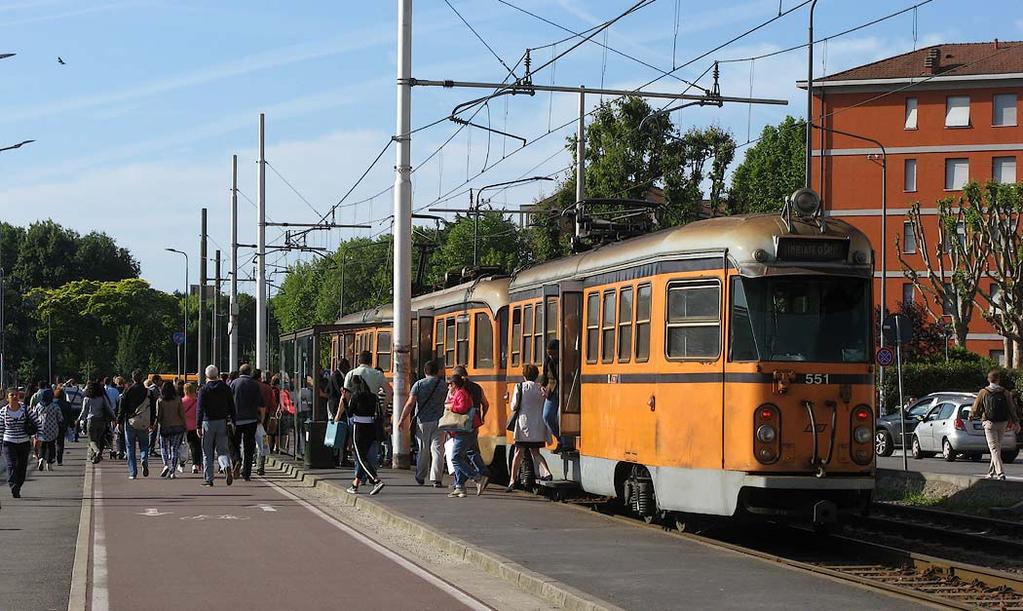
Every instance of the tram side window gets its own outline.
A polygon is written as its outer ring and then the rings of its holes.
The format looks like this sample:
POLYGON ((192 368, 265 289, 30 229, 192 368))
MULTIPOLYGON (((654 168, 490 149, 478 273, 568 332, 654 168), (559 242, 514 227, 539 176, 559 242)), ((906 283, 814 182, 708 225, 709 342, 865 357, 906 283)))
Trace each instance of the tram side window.
POLYGON ((376 348, 377 352, 377 366, 386 372, 391 370, 391 334, 388 332, 382 332, 377 334, 377 344, 376 348))
POLYGON ((524 365, 532 362, 532 350, 533 314, 533 306, 524 306, 523 313, 522 333, 523 337, 522 342, 522 361, 524 365))
POLYGON ((587 352, 586 357, 587 363, 597 363, 599 335, 599 293, 590 293, 587 298, 586 327, 586 334, 587 352))
POLYGON ((602 362, 609 363, 613 361, 615 352, 615 334, 616 292, 612 290, 604 293, 603 298, 603 303, 601 332, 602 362))
POLYGON ((626 287, 621 289, 620 293, 618 323, 618 352, 617 357, 619 362, 629 362, 631 357, 633 322, 633 291, 632 287, 626 287))
POLYGON ((520 362, 520 347, 522 335, 521 308, 517 307, 513 309, 512 316, 511 351, 511 367, 517 367, 520 362))
POLYGON ((444 322, 442 319, 438 318, 436 322, 434 338, 435 346, 433 358, 436 360, 441 359, 444 354, 444 322))
POLYGON ((547 299, 546 304, 546 311, 545 315, 546 327, 546 332, 548 341, 559 337, 558 328, 558 303, 557 299, 552 297, 547 299))
POLYGON ((493 329, 489 317, 484 313, 475 313, 474 340, 474 367, 477 368, 489 369, 494 367, 493 348, 493 329))
POLYGON ((720 285, 716 282, 681 282, 669 284, 667 297, 666 352, 669 359, 715 359, 720 353, 720 285))
POLYGON ((639 285, 637 290, 636 309, 636 321, 635 325, 636 343, 635 353, 637 362, 648 362, 650 351, 651 308, 652 288, 650 284, 639 285))
POLYGON ((544 317, 543 302, 538 302, 535 307, 534 336, 534 354, 538 363, 542 363, 544 359, 544 348, 543 344, 544 332, 544 317))
POLYGON ((469 322, 468 317, 459 317, 456 328, 457 338, 457 343, 456 364, 461 365, 468 365, 469 342, 469 322))
POLYGON ((447 318, 445 325, 445 366, 452 367, 456 365, 455 360, 455 322, 454 318, 447 318))
POLYGON ((758 359, 758 353, 748 304, 743 283, 740 278, 734 277, 731 284, 732 305, 730 326, 731 332, 729 351, 729 361, 754 361, 758 359))

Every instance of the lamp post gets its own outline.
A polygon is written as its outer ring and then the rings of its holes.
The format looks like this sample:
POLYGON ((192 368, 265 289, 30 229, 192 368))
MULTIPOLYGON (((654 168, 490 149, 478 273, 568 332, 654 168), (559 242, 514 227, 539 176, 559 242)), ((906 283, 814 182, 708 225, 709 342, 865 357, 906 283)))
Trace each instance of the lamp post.
POLYGON ((183 315, 184 333, 184 339, 182 348, 183 356, 182 360, 184 371, 184 377, 187 381, 188 356, 187 351, 188 306, 189 286, 189 277, 188 273, 189 267, 189 260, 187 252, 181 250, 170 248, 165 248, 166 251, 182 255, 185 259, 185 282, 183 315))
POLYGON ((29 139, 31 140, 26 140, 13 145, 8 146, 0 148, 0 152, 10 150, 18 149, 27 144, 35 142, 35 140, 29 139))

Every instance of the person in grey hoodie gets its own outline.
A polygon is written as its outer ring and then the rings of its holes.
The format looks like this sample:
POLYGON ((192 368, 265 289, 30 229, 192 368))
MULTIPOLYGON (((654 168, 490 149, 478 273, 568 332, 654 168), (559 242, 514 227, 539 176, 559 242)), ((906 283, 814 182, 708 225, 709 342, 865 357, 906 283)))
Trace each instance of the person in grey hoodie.
POLYGON ((239 477, 239 470, 241 477, 246 481, 250 480, 253 461, 255 454, 255 435, 258 425, 262 421, 265 409, 262 388, 259 382, 252 377, 252 366, 247 363, 241 365, 239 369, 239 377, 230 383, 235 406, 237 419, 233 437, 233 445, 236 450, 235 455, 234 476, 239 477))

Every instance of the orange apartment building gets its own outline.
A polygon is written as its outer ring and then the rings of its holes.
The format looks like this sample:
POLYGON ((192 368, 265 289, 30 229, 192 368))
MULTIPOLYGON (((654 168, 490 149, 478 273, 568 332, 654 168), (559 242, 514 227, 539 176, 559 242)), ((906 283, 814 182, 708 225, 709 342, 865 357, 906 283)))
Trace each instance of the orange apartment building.
MULTIPOLYGON (((938 237, 935 201, 958 194, 967 181, 1017 182, 1018 159, 1023 157, 1023 130, 1019 122, 1019 107, 1023 92, 1023 42, 995 42, 936 45, 847 70, 814 81, 813 121, 820 125, 872 138, 882 143, 887 151, 887 235, 888 255, 887 306, 895 310, 901 301, 923 299, 904 275, 895 247, 898 237, 907 253, 915 249, 916 240, 905 214, 912 202, 920 201, 929 247, 933 249, 938 237)), ((881 233, 881 178, 880 149, 871 143, 823 130, 814 130, 812 185, 821 195, 827 214, 855 224, 870 236, 879 260, 881 233)), ((972 319, 967 344, 968 349, 1004 361, 1003 340, 982 317, 978 308, 972 319)), ((880 268, 875 273, 875 299, 879 302, 880 268)), ((907 255, 911 262, 920 258, 907 255)))

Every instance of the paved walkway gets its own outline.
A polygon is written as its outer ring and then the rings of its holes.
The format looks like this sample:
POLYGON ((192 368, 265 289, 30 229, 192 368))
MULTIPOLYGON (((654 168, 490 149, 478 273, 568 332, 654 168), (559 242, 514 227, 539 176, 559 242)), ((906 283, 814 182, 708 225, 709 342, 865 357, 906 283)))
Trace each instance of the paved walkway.
MULTIPOLYGON (((416 486, 409 472, 384 470, 379 472, 388 485, 380 495, 359 500, 372 502, 519 564, 603 600, 628 609, 809 609, 813 608, 904 609, 921 608, 906 601, 659 533, 524 493, 505 494, 500 487, 493 487, 481 497, 447 498, 448 490, 416 486)), ((351 470, 314 470, 318 485, 348 486, 351 470)))
MULTIPOLYGON (((985 454, 982 460, 976 461, 960 458, 953 462, 947 462, 941 457, 932 457, 917 460, 907 456, 906 464, 910 471, 933 473, 942 473, 983 477, 987 472, 989 464, 989 457, 985 454)), ((903 459, 901 450, 896 450, 891 457, 876 457, 877 468, 903 471, 903 459)), ((1013 463, 1004 465, 1004 470, 1008 479, 1023 482, 1023 454, 1013 463)))
POLYGON ((0 570, 0 610, 67 610, 81 505, 85 444, 68 443, 63 465, 50 472, 39 472, 31 464, 21 499, 12 499, 4 477, 0 491, 0 548, 4 559, 0 570))
POLYGON ((148 611, 179 610, 184 608, 266 610, 330 608, 363 609, 448 609, 484 607, 466 595, 388 551, 306 503, 269 485, 266 481, 238 482, 228 488, 220 478, 213 489, 201 487, 199 475, 184 474, 177 480, 162 480, 154 463, 151 476, 130 482, 124 462, 103 462, 95 471, 89 608, 98 611, 144 608, 148 611))

